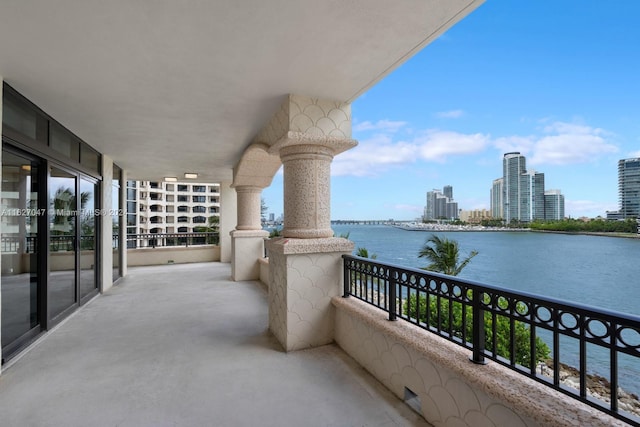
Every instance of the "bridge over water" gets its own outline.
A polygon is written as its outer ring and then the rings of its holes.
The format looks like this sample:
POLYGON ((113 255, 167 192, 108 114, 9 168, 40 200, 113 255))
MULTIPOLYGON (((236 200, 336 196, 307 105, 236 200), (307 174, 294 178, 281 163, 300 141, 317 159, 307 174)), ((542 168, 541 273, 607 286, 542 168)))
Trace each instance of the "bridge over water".
POLYGON ((373 219, 369 220, 364 220, 349 219, 345 220, 331 220, 331 225, 389 225, 415 222, 410 220, 402 221, 397 221, 392 219, 382 220, 377 220, 373 219))

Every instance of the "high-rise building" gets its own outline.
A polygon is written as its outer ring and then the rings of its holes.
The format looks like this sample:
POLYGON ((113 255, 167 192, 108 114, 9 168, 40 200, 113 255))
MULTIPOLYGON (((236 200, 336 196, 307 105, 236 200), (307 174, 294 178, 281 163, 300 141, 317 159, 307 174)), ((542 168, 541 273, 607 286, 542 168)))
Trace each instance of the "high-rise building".
POLYGON ((623 219, 634 218, 640 218, 640 158, 623 159, 618 161, 618 180, 620 213, 623 219))
POLYGON ((525 222, 530 222, 536 220, 545 220, 544 209, 544 174, 529 169, 520 176, 521 182, 520 189, 521 187, 520 210, 521 216, 518 220, 525 222))
POLYGON ((431 191, 427 192, 426 201, 426 205, 424 211, 424 220, 450 219, 456 219, 459 217, 458 208, 458 203, 453 200, 453 186, 445 186, 442 191, 435 189, 431 191))
MULTIPOLYGON (((491 207, 494 217, 502 217, 507 224, 514 221, 529 222, 536 220, 552 219, 546 217, 545 196, 545 179, 544 174, 533 170, 527 170, 525 157, 518 152, 505 153, 503 159, 503 177, 493 181, 493 185, 491 193, 491 207), (499 206, 502 206, 502 215, 498 216, 499 206), (502 194, 502 201, 496 194, 502 194), (499 193, 501 187, 503 192, 499 193)), ((562 197, 562 216, 564 216, 564 197, 562 197)))
POLYGON ((490 191, 490 209, 491 217, 496 219, 500 219, 504 218, 503 190, 503 178, 498 178, 493 181, 492 187, 490 191))
POLYGON ((450 185, 445 185, 443 188, 443 192, 442 190, 443 195, 451 200, 453 200, 453 187, 450 185))
POLYGON ((515 220, 520 221, 523 216, 521 198, 522 200, 522 184, 521 175, 526 172, 526 159, 518 152, 505 153, 503 157, 503 210, 505 223, 509 223, 515 220))
POLYGON ((546 220, 560 220, 564 219, 564 197, 560 190, 546 190, 544 193, 544 216, 546 220))

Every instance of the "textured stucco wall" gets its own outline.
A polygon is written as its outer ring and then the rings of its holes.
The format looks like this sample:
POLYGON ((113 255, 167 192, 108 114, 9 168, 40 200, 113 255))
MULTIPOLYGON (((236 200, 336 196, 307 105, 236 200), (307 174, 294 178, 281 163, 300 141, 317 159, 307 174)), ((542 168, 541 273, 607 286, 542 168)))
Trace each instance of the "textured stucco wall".
POLYGON ((401 399, 404 399, 405 387, 417 394, 421 404, 421 411, 426 420, 437 427, 442 426, 507 426, 511 427, 538 426, 622 426, 626 424, 493 362, 483 365, 476 365, 469 361, 470 351, 401 320, 391 322, 387 320, 387 314, 354 298, 333 298, 333 303, 336 308, 336 327, 335 338, 338 345, 401 399))

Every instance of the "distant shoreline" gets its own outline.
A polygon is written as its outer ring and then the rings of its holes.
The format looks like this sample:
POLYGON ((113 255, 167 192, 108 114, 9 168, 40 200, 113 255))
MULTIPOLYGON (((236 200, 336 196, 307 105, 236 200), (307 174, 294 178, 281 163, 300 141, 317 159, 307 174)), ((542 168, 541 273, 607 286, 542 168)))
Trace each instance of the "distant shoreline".
POLYGON ((407 231, 447 232, 525 232, 548 233, 574 235, 586 235, 604 237, 613 237, 635 239, 640 239, 640 234, 632 233, 602 232, 572 231, 540 230, 533 230, 529 228, 523 228, 519 229, 496 227, 488 227, 477 225, 457 225, 435 224, 417 224, 413 225, 389 224, 390 226, 407 231))

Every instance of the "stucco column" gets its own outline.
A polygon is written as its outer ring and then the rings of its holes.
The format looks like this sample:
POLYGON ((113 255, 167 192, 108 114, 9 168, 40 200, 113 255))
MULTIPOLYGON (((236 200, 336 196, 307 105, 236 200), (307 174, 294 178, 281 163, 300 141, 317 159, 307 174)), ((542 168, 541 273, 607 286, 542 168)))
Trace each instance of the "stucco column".
POLYGON ((284 180, 284 224, 282 232, 283 237, 302 238, 324 238, 333 236, 330 221, 330 165, 333 158, 333 153, 331 147, 321 141, 314 142, 307 144, 297 144, 293 141, 288 141, 289 145, 284 145, 280 150, 280 156, 283 164, 284 180))
POLYGON ((249 185, 240 185, 235 187, 237 199, 237 221, 236 230, 231 232, 232 260, 232 279, 236 281, 249 280, 257 280, 260 276, 260 268, 258 259, 264 257, 264 240, 268 235, 267 231, 262 230, 261 221, 261 187, 249 185))
MULTIPOLYGON (((113 283, 113 241, 112 198, 113 160, 106 155, 102 155, 102 174, 103 178, 100 184, 101 190, 101 205, 102 212, 100 224, 100 233, 102 237, 98 254, 99 258, 100 292, 104 293, 112 287, 113 283)), ((119 244, 123 244, 121 240, 119 244)))
POLYGON ((219 231, 220 259, 221 262, 228 263, 232 262, 232 249, 230 232, 234 229, 237 218, 237 200, 236 193, 232 187, 231 189, 231 182, 220 182, 220 208, 219 231))
POLYGON ((269 259, 269 329, 287 351, 323 345, 332 342, 334 338, 335 313, 331 301, 332 296, 340 295, 342 284, 342 255, 353 252, 354 243, 346 239, 333 237, 330 220, 330 166, 334 156, 357 145, 356 141, 351 138, 351 109, 348 103, 291 94, 284 99, 281 107, 256 138, 258 142, 268 145, 268 153, 278 156, 283 165, 284 181, 284 225, 281 238, 267 240, 269 259))
POLYGON ((262 188, 254 186, 238 186, 235 187, 237 198, 237 223, 236 230, 261 230, 261 214, 260 210, 261 206, 261 196, 262 188))

